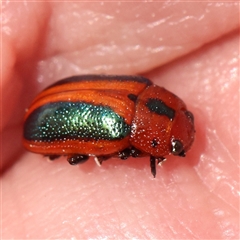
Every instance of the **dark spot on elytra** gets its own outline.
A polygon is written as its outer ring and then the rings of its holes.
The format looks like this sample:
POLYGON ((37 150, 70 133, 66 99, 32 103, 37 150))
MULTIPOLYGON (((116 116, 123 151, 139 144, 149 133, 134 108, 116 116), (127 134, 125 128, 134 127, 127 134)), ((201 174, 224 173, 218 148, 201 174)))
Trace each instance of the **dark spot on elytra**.
POLYGON ((131 101, 136 102, 137 98, 138 97, 134 94, 128 94, 128 97, 131 101))

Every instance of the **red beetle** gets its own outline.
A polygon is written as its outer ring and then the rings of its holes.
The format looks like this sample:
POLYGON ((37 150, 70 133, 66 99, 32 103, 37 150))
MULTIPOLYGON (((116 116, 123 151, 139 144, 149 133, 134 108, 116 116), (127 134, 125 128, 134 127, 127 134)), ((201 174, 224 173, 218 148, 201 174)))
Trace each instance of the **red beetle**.
POLYGON ((66 155, 70 164, 75 164, 85 162, 91 156, 95 156, 95 160, 99 163, 111 157, 118 157, 125 160, 129 157, 137 157, 150 156, 150 160, 151 172, 155 178, 156 172, 156 161, 159 163, 163 161, 166 155, 172 154, 178 156, 184 157, 186 152, 189 150, 194 140, 194 121, 193 114, 187 110, 186 106, 182 100, 172 93, 163 88, 153 84, 149 79, 137 76, 80 75, 61 80, 42 91, 34 100, 27 112, 25 117, 24 128, 24 145, 27 150, 49 156, 50 159, 54 159, 62 155, 66 155))

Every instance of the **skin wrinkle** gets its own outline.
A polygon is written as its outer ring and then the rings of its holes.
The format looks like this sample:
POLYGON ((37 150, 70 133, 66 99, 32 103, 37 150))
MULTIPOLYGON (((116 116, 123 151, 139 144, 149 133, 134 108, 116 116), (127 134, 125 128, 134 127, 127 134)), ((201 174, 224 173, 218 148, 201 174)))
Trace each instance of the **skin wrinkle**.
POLYGON ((232 210, 236 211, 236 213, 240 212, 238 211, 240 210, 230 204, 224 199, 223 199, 219 193, 215 193, 214 191, 210 192, 216 196, 216 198, 220 199, 223 203, 232 208, 232 210))
MULTIPOLYGON (((151 235, 151 231, 147 229, 148 228, 144 226, 144 218, 140 219, 139 218, 135 212, 135 216, 138 223, 140 229, 142 229, 142 232, 144 236, 145 234, 147 238, 152 238, 157 236, 154 233, 152 233, 152 235, 154 235, 156 236, 151 236, 151 235), (149 232, 147 235, 146 231, 150 231, 149 232)), ((154 218, 152 218, 154 223, 155 223, 155 227, 157 230, 158 226, 158 223, 157 225, 158 219, 158 217, 153 213, 154 209, 149 209, 149 214, 147 215, 153 217, 154 215, 154 218)), ((144 198, 143 201, 145 207, 146 205, 146 209, 149 203, 145 201, 144 202, 144 198)))
MULTIPOLYGON (((178 219, 180 224, 184 226, 186 227, 185 228, 185 229, 189 230, 189 232, 193 234, 195 239, 196 238, 198 237, 196 236, 195 236, 192 231, 188 226, 188 225, 185 226, 185 224, 183 223, 184 222, 178 219)), ((206 191, 203 192, 208 192, 208 188, 207 185, 209 185, 204 182, 205 187, 206 191)), ((191 204, 191 202, 189 202, 189 207, 191 204)), ((213 201, 211 197, 211 203, 213 201)), ((201 176, 198 175, 199 179, 201 176)), ((188 201, 188 198, 185 199, 188 201)), ((198 172, 196 171, 195 171, 196 173, 198 172)), ((182 190, 182 188, 179 189, 182 190)))
MULTIPOLYGON (((171 219, 172 214, 171 212, 167 210, 166 206, 160 201, 158 203, 163 211, 164 211, 164 215, 166 216, 166 219, 171 219), (167 217, 166 215, 167 213, 167 217)), ((152 213, 150 215, 155 217, 154 223, 157 223, 158 216, 157 212, 153 209, 152 208, 152 213)), ((144 198, 142 200, 145 204, 143 205, 147 206, 149 204, 148 199, 144 198)), ((172 232, 171 224, 170 222, 169 224, 167 220, 167 225, 169 229, 171 229, 172 232)), ((174 197, 173 199, 170 193, 169 197, 170 196, 172 201, 175 201, 174 197)), ((182 225, 183 229, 185 229, 183 225, 181 223, 181 227, 182 225)), ((158 228, 158 224, 156 224, 156 228, 158 228)), ((175 232, 174 236, 176 234, 175 232)), ((149 237, 151 236, 146 236, 149 237)), ((178 221, 180 221, 179 219, 178 221)), ((171 189, 170 190, 171 192, 171 189)), ((175 219, 175 216, 174 217, 175 219)))
MULTIPOLYGON (((212 132, 214 133, 214 136, 219 144, 220 144, 221 148, 225 153, 228 157, 228 160, 231 160, 233 164, 235 163, 234 159, 232 155, 227 148, 222 142, 221 139, 216 132, 212 132)), ((224 162, 223 158, 221 161, 222 162, 224 162)))
POLYGON ((147 24, 147 26, 148 28, 152 29, 161 25, 161 24, 165 24, 170 18, 171 20, 171 16, 168 16, 168 17, 155 21, 151 22, 153 23, 147 24))
MULTIPOLYGON (((167 213, 170 219, 172 215, 170 211, 169 212, 165 206, 160 203, 161 204, 161 208, 164 210, 165 214, 167 213)), ((171 225, 171 223, 167 223, 168 228, 174 233, 175 236, 178 232, 179 231, 173 231, 172 227, 170 227, 171 225)), ((185 231, 185 227, 183 226, 182 225, 176 217, 174 215, 174 218, 178 220, 178 221, 182 227, 183 233, 185 231)))
MULTIPOLYGON (((200 238, 195 234, 194 234, 192 230, 188 227, 186 227, 186 223, 185 225, 181 220, 177 218, 178 221, 181 226, 184 230, 188 230, 187 231, 190 235, 192 238, 196 239, 200 238)), ((190 238, 189 236, 188 238, 190 238)))
MULTIPOLYGON (((202 182, 205 187, 207 191, 212 192, 210 193, 214 195, 214 196, 222 201, 222 203, 226 204, 226 206, 229 206, 234 210, 238 212, 238 209, 230 204, 219 195, 219 193, 215 193, 214 190, 218 187, 217 184, 214 188, 210 189, 209 188, 209 184, 207 179, 206 181, 199 172, 198 169, 195 168, 195 171, 197 175, 198 176, 200 181, 202 182)), ((219 183, 218 185, 220 184, 218 180, 218 184, 219 183)))

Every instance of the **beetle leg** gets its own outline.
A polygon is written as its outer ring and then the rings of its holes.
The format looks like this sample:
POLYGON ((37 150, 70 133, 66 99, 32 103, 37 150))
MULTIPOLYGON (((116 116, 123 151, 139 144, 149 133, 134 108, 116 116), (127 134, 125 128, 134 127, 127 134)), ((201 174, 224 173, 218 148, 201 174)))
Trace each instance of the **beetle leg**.
POLYGON ((73 165, 80 164, 86 162, 88 160, 89 156, 85 155, 69 155, 67 159, 70 164, 73 165))
POLYGON ((102 163, 101 159, 100 159, 96 156, 95 155, 94 159, 97 165, 100 167, 102 163))
POLYGON ((48 157, 50 160, 54 160, 60 157, 62 155, 44 155, 44 157, 48 157))
POLYGON ((165 160, 166 162, 166 158, 162 157, 158 157, 157 159, 156 157, 157 163, 160 167, 165 160))
POLYGON ((118 157, 122 160, 126 160, 131 154, 131 149, 127 148, 123 150, 118 153, 118 157))
POLYGON ((100 166, 102 165, 102 162, 107 160, 111 157, 107 156, 94 156, 94 159, 97 165, 100 166))
POLYGON ((131 150, 131 156, 135 158, 140 157, 141 157, 142 154, 140 150, 139 150, 134 147, 132 147, 131 150))
POLYGON ((150 156, 150 164, 151 172, 154 178, 155 178, 156 174, 156 158, 152 156, 150 156))

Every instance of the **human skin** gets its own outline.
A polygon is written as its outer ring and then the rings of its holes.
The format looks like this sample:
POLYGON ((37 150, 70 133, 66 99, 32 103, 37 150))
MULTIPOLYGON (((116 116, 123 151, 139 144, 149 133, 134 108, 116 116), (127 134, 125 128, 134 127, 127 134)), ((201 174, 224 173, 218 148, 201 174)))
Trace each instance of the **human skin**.
POLYGON ((7 3, 3 0, 2 7, 3 25, 2 23, 1 70, 2 115, 1 122, 2 150, 1 197, 2 239, 44 239, 48 238, 75 239, 239 239, 239 233, 239 16, 238 1, 229 3, 182 3, 178 2, 136 3, 73 3, 25 2, 7 3), (114 158, 105 162, 99 169, 92 159, 82 165, 71 167, 63 156, 52 163, 42 156, 25 151, 22 146, 22 128, 24 112, 36 94, 50 84, 62 78, 80 74, 101 74, 99 73, 142 75, 150 78, 153 82, 170 90, 183 99, 195 116, 196 136, 195 142, 185 158, 169 156, 162 166, 157 169, 157 175, 155 180, 150 173, 149 158, 130 159, 124 162, 114 158))

